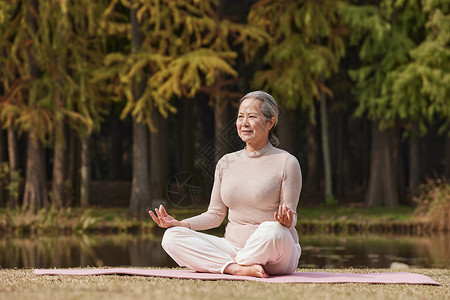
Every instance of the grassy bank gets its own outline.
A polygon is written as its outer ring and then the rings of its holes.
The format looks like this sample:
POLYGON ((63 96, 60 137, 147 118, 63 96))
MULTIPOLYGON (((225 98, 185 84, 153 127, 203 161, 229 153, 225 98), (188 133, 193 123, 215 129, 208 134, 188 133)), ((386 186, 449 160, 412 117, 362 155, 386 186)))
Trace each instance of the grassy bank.
MULTIPOLYGON (((0 210, 0 230, 5 233, 20 235, 29 233, 36 234, 85 233, 106 232, 110 233, 119 232, 151 232, 156 227, 150 217, 144 220, 128 219, 126 208, 94 208, 89 209, 73 208, 56 211, 42 211, 34 215, 30 215, 19 211, 0 210)), ((383 208, 339 207, 332 208, 314 207, 300 208, 297 227, 300 233, 385 233, 415 234, 419 235, 432 233, 433 229, 425 219, 415 216, 413 207, 383 208)), ((175 217, 181 219, 195 215, 205 211, 207 207, 198 207, 189 209, 169 208, 169 213, 175 217)))
POLYGON ((343 233, 347 234, 360 233, 371 233, 382 234, 386 233, 416 235, 424 235, 436 233, 436 229, 432 223, 426 218, 416 215, 413 207, 400 206, 395 208, 377 207, 373 208, 357 207, 346 207, 324 208, 319 207, 311 208, 304 208, 299 211, 299 220, 297 226, 299 232, 308 234, 315 233, 343 233))
MULTIPOLYGON (((441 286, 413 285, 350 284, 276 284, 236 281, 203 281, 116 275, 102 276, 35 276, 32 270, 15 270, 7 269, 0 271, 0 299, 88 299, 106 299, 110 300, 119 299, 217 299, 319 299, 324 300, 331 299, 336 300, 361 299, 370 300, 401 299, 450 299, 450 271, 441 269, 411 269, 407 271, 426 275, 443 285, 441 286)), ((377 272, 392 272, 391 270, 381 269, 370 269, 360 270, 356 269, 326 270, 319 271, 368 273, 377 272)))
POLYGON ((57 210, 42 210, 35 214, 30 214, 17 210, 0 210, 0 229, 5 233, 17 235, 28 234, 61 234, 102 232, 106 233, 127 232, 150 232, 156 225, 149 219, 143 220, 131 219, 127 217, 127 208, 99 208, 93 207, 88 209, 78 208, 72 208, 57 210))

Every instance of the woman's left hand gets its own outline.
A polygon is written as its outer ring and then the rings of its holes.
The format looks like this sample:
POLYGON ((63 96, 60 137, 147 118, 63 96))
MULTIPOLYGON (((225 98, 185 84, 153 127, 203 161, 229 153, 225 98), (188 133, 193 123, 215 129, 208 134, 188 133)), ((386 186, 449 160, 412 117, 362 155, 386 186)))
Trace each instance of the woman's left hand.
POLYGON ((176 226, 181 226, 185 227, 190 228, 190 224, 184 221, 179 221, 174 218, 167 213, 165 209, 161 204, 160 207, 155 209, 156 215, 152 211, 148 211, 151 217, 159 227, 166 228, 168 228, 176 226))
POLYGON ((289 228, 292 224, 294 212, 291 210, 285 205, 287 204, 283 204, 278 207, 278 211, 274 213, 274 217, 276 221, 277 221, 281 224, 289 228))

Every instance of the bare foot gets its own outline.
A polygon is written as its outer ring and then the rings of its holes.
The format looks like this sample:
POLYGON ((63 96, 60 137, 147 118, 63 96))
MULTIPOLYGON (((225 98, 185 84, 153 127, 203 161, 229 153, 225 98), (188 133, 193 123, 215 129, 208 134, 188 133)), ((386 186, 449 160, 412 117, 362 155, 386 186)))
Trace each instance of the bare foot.
POLYGON ((224 273, 233 274, 231 275, 248 276, 265 278, 269 277, 268 276, 264 269, 261 265, 255 264, 256 265, 247 266, 239 265, 235 263, 229 265, 225 268, 224 273))

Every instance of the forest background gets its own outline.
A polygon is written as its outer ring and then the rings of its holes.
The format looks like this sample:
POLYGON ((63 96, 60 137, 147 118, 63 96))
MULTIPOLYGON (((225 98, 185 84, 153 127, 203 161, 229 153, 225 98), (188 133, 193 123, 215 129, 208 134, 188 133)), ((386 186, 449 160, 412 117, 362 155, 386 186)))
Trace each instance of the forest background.
POLYGON ((216 162, 224 153, 243 148, 234 125, 238 99, 251 90, 263 89, 274 96, 280 107, 280 121, 276 129, 282 148, 296 156, 301 164, 304 184, 301 199, 302 205, 340 205, 359 203, 369 207, 382 206, 414 205, 422 184, 445 184, 448 204, 448 182, 438 178, 450 178, 450 48, 450 2, 445 0, 259 0, 165 0, 0 0, 0 206, 34 213, 44 208, 51 208, 127 205, 130 217, 143 218, 154 204, 168 201, 175 206, 207 204, 216 162))

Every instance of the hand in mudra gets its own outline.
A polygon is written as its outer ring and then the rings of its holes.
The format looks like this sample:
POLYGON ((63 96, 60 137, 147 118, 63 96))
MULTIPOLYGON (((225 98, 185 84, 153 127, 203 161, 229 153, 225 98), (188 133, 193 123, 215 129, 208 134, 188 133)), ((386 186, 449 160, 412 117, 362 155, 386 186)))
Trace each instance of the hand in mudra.
POLYGON ((294 212, 291 210, 285 205, 287 204, 283 204, 278 207, 278 211, 274 213, 274 217, 276 221, 277 221, 281 224, 289 228, 292 224, 294 212))
POLYGON ((181 226, 185 227, 190 228, 190 227, 189 223, 177 220, 168 214, 165 209, 161 204, 160 207, 155 209, 156 214, 152 211, 148 211, 151 217, 159 227, 166 228, 174 227, 177 226, 181 226))

